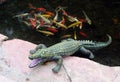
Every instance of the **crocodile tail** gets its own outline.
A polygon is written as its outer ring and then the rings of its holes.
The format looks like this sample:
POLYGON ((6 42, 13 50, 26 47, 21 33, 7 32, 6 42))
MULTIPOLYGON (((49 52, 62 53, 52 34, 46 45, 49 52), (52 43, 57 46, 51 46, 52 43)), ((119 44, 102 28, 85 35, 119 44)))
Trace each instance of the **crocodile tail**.
POLYGON ((107 34, 108 40, 109 41, 103 42, 92 42, 95 44, 86 44, 88 45, 84 44, 86 45, 83 44, 84 47, 90 50, 97 50, 105 47, 111 44, 112 40, 111 36, 107 34))
POLYGON ((105 43, 105 47, 111 44, 112 43, 112 39, 110 35, 108 34, 107 33, 108 39, 109 40, 105 43))

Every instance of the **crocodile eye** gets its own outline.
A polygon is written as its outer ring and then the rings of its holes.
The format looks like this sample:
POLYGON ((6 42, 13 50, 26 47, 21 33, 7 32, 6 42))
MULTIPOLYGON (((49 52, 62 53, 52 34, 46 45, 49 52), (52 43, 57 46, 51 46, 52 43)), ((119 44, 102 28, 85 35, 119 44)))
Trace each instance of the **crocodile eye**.
POLYGON ((41 54, 42 57, 45 53, 45 51, 42 51, 41 54))

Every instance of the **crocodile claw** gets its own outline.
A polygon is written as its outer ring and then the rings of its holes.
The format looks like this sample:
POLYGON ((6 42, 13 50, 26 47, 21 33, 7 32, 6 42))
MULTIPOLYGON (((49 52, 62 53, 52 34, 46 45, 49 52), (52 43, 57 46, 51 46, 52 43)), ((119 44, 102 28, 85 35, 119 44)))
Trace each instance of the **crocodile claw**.
POLYGON ((29 68, 32 68, 38 65, 42 59, 40 58, 36 59, 35 58, 29 66, 29 68))
POLYGON ((89 57, 91 59, 95 58, 93 57, 95 56, 91 53, 89 57))
POLYGON ((52 70, 54 73, 58 73, 60 69, 59 67, 55 67, 57 68, 53 68, 52 70))

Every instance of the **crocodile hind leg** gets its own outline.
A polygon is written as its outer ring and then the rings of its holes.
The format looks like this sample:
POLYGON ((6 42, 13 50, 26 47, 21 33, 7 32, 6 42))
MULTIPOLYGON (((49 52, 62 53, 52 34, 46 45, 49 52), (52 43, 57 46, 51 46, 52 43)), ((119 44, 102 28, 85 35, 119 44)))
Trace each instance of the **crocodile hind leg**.
POLYGON ((93 53, 89 50, 83 47, 81 47, 80 50, 83 54, 88 54, 90 59, 93 59, 94 57, 93 53))
POLYGON ((56 56, 52 59, 57 59, 57 61, 58 59, 57 64, 52 70, 54 73, 58 73, 61 68, 62 64, 63 64, 63 60, 61 56, 56 56))
POLYGON ((39 44, 34 50, 30 50, 30 54, 34 54, 38 49, 42 49, 47 47, 43 44, 39 44))

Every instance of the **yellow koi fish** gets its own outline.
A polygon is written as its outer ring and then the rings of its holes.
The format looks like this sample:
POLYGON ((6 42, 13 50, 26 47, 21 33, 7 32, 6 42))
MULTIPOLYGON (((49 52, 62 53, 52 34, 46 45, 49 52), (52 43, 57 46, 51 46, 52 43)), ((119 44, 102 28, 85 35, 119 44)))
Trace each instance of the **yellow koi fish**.
POLYGON ((21 14, 13 16, 13 19, 15 17, 26 16, 30 14, 28 13, 23 13, 25 14, 21 14))
POLYGON ((79 26, 80 29, 82 29, 83 23, 82 25, 82 21, 81 24, 79 26))
POLYGON ((33 25, 32 24, 26 21, 22 21, 25 25, 29 26, 33 25))
POLYGON ((50 18, 52 16, 47 14, 42 14, 43 17, 50 18))
POLYGON ((42 33, 48 36, 50 35, 54 35, 55 34, 49 31, 47 31, 37 30, 37 31, 42 33))
POLYGON ((67 29, 67 26, 61 23, 57 22, 53 20, 52 22, 59 26, 64 28, 67 29))
POLYGON ((40 14, 35 14, 35 17, 39 17, 45 21, 45 23, 51 24, 51 21, 49 20, 45 17, 40 14))
POLYGON ((86 20, 87 20, 88 24, 90 24, 91 26, 92 23, 90 19, 87 15, 85 11, 84 10, 82 11, 84 15, 86 20))
POLYGON ((69 15, 67 15, 67 19, 71 22, 80 21, 75 17, 73 17, 69 15))
POLYGON ((74 38, 76 41, 77 38, 76 31, 74 31, 74 38))
POLYGON ((77 26, 83 22, 78 21, 74 23, 73 23, 67 27, 69 28, 77 26))
POLYGON ((62 7, 60 6, 55 9, 56 14, 54 18, 52 19, 56 21, 58 20, 58 12, 66 8, 67 7, 62 7))
POLYGON ((58 19, 58 14, 59 10, 55 10, 56 14, 54 18, 52 19, 55 21, 59 20, 58 19))
POLYGON ((64 35, 61 37, 59 38, 68 38, 72 36, 73 35, 67 34, 65 35, 64 35))

